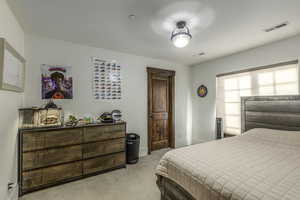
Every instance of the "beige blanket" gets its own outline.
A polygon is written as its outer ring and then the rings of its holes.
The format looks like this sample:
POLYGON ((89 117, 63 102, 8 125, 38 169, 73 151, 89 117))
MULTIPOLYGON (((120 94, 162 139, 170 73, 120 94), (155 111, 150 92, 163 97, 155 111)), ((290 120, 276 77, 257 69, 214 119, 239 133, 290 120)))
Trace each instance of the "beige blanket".
POLYGON ((300 132, 284 131, 265 129, 253 129, 243 135, 225 139, 191 146, 178 149, 168 152, 161 160, 157 170, 157 174, 168 178, 176 182, 198 200, 226 200, 224 199, 236 200, 300 200, 300 132))

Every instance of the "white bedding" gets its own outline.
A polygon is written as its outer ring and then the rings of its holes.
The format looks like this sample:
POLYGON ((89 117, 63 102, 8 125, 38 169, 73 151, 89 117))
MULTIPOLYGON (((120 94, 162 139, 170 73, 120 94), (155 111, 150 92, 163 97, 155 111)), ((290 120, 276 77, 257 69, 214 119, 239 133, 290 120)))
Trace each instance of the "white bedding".
POLYGON ((300 132, 265 129, 253 129, 240 136, 190 146, 174 150, 167 153, 161 160, 157 168, 157 174, 168 178, 180 185, 198 200, 226 200, 224 199, 237 200, 300 200, 300 132))

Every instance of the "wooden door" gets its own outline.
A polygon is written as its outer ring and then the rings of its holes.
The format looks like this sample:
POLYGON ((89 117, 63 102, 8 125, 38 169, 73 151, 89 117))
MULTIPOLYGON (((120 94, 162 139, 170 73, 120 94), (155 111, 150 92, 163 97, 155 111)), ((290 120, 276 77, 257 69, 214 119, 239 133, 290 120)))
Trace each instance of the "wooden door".
POLYGON ((175 72, 173 71, 159 69, 153 68, 147 68, 148 72, 148 152, 151 153, 151 151, 170 147, 174 148, 175 139, 174 128, 174 80, 175 72))

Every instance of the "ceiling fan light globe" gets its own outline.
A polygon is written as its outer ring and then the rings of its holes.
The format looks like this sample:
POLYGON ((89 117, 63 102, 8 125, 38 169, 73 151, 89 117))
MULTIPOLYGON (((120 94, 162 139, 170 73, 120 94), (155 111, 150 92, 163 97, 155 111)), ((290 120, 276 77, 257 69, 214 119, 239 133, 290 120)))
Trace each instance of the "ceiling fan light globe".
POLYGON ((172 39, 172 41, 175 47, 179 48, 183 48, 187 46, 189 44, 191 37, 189 35, 183 34, 179 34, 175 36, 172 39))

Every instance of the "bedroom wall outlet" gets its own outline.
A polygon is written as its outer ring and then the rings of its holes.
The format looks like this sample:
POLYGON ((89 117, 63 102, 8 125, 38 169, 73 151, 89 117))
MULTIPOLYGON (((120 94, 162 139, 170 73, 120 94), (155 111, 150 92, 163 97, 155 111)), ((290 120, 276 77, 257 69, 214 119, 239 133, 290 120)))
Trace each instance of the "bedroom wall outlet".
POLYGON ((14 182, 9 182, 7 185, 7 198, 5 199, 10 200, 18 200, 18 184, 14 182))
POLYGON ((7 189, 8 191, 12 191, 13 189, 16 185, 15 183, 11 182, 9 182, 7 186, 8 186, 7 189))

